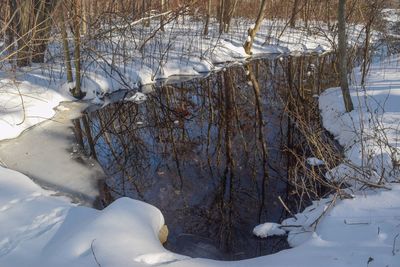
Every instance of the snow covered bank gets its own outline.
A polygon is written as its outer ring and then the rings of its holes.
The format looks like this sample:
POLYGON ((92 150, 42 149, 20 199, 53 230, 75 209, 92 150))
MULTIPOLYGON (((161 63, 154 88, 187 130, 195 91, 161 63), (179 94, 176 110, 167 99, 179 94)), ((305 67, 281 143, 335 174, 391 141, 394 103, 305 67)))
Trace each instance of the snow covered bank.
MULTIPOLYGON (((56 112, 55 108, 63 101, 72 101, 74 100, 69 91, 70 84, 66 83, 65 70, 60 66, 57 67, 51 64, 45 64, 39 65, 37 64, 31 67, 27 67, 13 72, 0 71, 0 140, 9 139, 17 137, 25 130, 37 124, 53 117, 56 112)), ((100 75, 93 72, 87 71, 83 77, 82 82, 82 90, 87 93, 85 100, 93 100, 93 102, 98 102, 98 97, 106 93, 110 93, 122 89, 119 81, 105 74, 100 75)))
POLYGON ((63 103, 57 107, 57 112, 51 120, 44 121, 39 125, 22 134, 16 139, 4 140, 0 142, 0 162, 9 168, 27 175, 39 185, 52 190, 58 191, 63 195, 67 196, 74 202, 91 207, 100 207, 99 197, 100 193, 99 186, 106 176, 97 161, 83 153, 77 144, 72 119, 76 118, 81 116, 81 110, 88 106, 87 104, 74 102, 63 103))
MULTIPOLYGON (((395 239, 399 232, 400 208, 400 186, 396 185, 391 191, 378 191, 355 195, 355 199, 338 201, 335 206, 316 226, 316 231, 306 233, 310 238, 299 246, 276 254, 237 262, 223 262, 204 259, 194 259, 172 253, 163 248, 158 238, 158 232, 165 222, 159 210, 146 203, 125 198, 119 199, 103 211, 82 207, 77 207, 58 197, 51 196, 51 192, 42 189, 36 185, 27 177, 11 170, 0 168, 0 222, 2 226, 0 230, 0 266, 8 267, 39 266, 83 266, 87 267, 110 266, 159 266, 165 264, 169 266, 272 266, 276 267, 283 266, 367 266, 368 261, 370 266, 396 266, 400 261, 400 241, 395 239)), ((320 203, 315 206, 326 207, 320 203)))
MULTIPOLYGON (((350 113, 346 113, 342 99, 340 88, 333 88, 325 91, 320 98, 320 107, 322 114, 324 127, 329 130, 343 147, 345 152, 346 162, 330 171, 327 177, 335 181, 348 183, 355 186, 361 186, 364 180, 376 184, 381 184, 385 182, 400 181, 399 171, 400 149, 399 139, 400 135, 400 76, 400 57, 396 56, 371 65, 370 72, 365 87, 355 85, 352 89, 351 94, 355 109, 350 113)), ((355 82, 361 81, 358 70, 355 70, 355 82)))
POLYGON ((43 190, 32 182, 28 177, 11 170, 0 168, 0 221, 2 226, 0 230, 0 266, 8 267, 25 266, 97 266, 95 257, 104 266, 128 266, 153 264, 168 260, 182 259, 183 257, 168 252, 163 248, 158 239, 158 232, 165 222, 159 210, 147 204, 126 198, 118 200, 103 211, 99 211, 84 207, 78 207, 61 198, 51 196, 51 192, 43 190), (150 251, 155 254, 147 255, 150 251))
POLYGON ((14 138, 18 136, 21 132, 30 127, 54 116, 55 112, 54 109, 62 101, 71 99, 59 92, 57 87, 60 86, 60 80, 51 81, 49 73, 41 73, 40 69, 33 69, 26 73, 18 73, 14 76, 13 74, 0 71, 0 140, 14 138))

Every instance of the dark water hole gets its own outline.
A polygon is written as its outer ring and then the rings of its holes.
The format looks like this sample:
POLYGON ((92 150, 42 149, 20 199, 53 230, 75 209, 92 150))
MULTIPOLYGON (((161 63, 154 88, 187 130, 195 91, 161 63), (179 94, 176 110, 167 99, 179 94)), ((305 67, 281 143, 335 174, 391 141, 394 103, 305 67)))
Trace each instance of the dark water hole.
POLYGON ((257 225, 266 221, 279 222, 288 216, 277 198, 287 198, 289 189, 287 183, 289 161, 285 149, 289 144, 288 129, 292 126, 285 111, 288 105, 287 90, 295 90, 297 96, 309 99, 307 105, 316 105, 312 97, 328 86, 336 85, 336 77, 332 63, 335 58, 331 55, 310 55, 300 57, 274 57, 250 62, 245 66, 234 66, 204 78, 155 86, 148 93, 148 100, 140 104, 124 101, 118 101, 100 109, 92 108, 87 115, 75 122, 78 131, 78 142, 82 143, 87 151, 96 157, 108 176, 106 191, 103 201, 107 204, 117 197, 127 196, 153 204, 162 211, 169 229, 169 236, 165 247, 172 251, 190 256, 226 260, 236 260, 274 253, 288 247, 285 237, 260 239, 252 235, 252 229, 257 225))

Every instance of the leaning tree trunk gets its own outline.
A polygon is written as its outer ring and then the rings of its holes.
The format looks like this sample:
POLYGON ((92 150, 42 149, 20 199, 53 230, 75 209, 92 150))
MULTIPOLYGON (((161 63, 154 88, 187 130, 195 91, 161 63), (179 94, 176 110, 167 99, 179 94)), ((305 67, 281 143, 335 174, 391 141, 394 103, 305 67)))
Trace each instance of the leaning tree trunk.
POLYGON ((259 11, 254 28, 249 28, 248 31, 248 36, 246 41, 244 45, 243 46, 246 53, 246 54, 251 55, 252 53, 251 51, 255 36, 259 29, 261 25, 262 21, 264 17, 265 12, 267 5, 267 0, 262 0, 262 2, 259 11))
POLYGON ((346 0, 339 0, 338 13, 338 43, 339 49, 338 53, 339 61, 340 83, 344 102, 346 111, 349 112, 354 109, 349 90, 348 80, 347 73, 348 75, 347 64, 347 56, 346 52, 347 46, 346 29, 345 14, 345 10, 346 0))

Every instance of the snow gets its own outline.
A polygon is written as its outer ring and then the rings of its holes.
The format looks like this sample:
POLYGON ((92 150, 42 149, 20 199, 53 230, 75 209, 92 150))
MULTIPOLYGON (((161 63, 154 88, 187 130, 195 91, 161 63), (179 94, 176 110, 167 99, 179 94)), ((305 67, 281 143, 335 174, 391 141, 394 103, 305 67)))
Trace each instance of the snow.
POLYGON ((253 230, 253 234, 259 237, 264 238, 268 237, 269 236, 278 236, 285 235, 286 233, 286 231, 282 229, 280 224, 272 223, 265 223, 255 227, 253 230))
POLYGON ((147 100, 147 96, 145 94, 138 92, 136 93, 132 96, 126 99, 126 101, 130 101, 138 104, 142 103, 147 100))
POLYGON ((306 162, 311 166, 318 166, 325 165, 325 162, 324 161, 314 157, 309 157, 311 158, 307 158, 306 162))
POLYGON ((90 206, 98 205, 97 199, 99 196, 99 182, 106 177, 103 171, 97 162, 83 154, 76 143, 73 131, 73 127, 71 119, 76 118, 81 115, 81 110, 88 106, 87 105, 74 102, 73 103, 67 102, 57 107, 57 113, 53 119, 46 121, 24 133, 19 138, 7 140, 0 142, 0 161, 3 165, 25 174, 32 178, 38 184, 46 188, 62 192, 69 197, 72 201, 84 204, 90 206))
POLYGON ((13 138, 18 136, 21 132, 30 127, 54 116, 55 113, 54 108, 62 101, 69 99, 46 84, 47 77, 36 75, 34 71, 29 74, 23 75, 15 79, 9 78, 0 72, 0 140, 13 138))
MULTIPOLYGON (((119 199, 102 211, 70 204, 66 199, 53 196, 53 192, 44 190, 36 185, 27 177, 17 172, 0 167, 0 222, 2 226, 0 230, 0 266, 8 267, 21 266, 73 266, 98 267, 97 261, 102 266, 143 266, 167 264, 172 267, 183 266, 283 266, 365 266, 369 258, 374 258, 369 266, 396 266, 400 260, 400 243, 393 240, 399 232, 400 206, 400 185, 393 185, 392 190, 379 190, 356 193, 353 199, 337 200, 334 206, 329 205, 329 201, 316 202, 303 213, 295 215, 298 219, 289 220, 281 225, 290 231, 290 226, 298 232, 289 233, 289 241, 303 233, 303 239, 294 248, 272 255, 235 262, 225 262, 188 257, 169 252, 162 246, 158 238, 158 233, 164 224, 163 216, 158 209, 146 203, 126 198, 119 199), (307 222, 311 228, 295 227, 297 221, 307 222), (318 220, 321 210, 329 210, 325 217, 318 220)), ((278 229, 276 224, 267 224, 268 232, 278 229)))
MULTIPOLYGON (((351 95, 355 108, 352 112, 346 114, 340 88, 333 88, 325 91, 319 99, 319 104, 322 114, 324 127, 332 133, 344 149, 347 161, 330 171, 336 178, 341 180, 353 177, 365 180, 358 174, 354 173, 358 168, 369 174, 369 182, 376 183, 380 181, 399 181, 398 172, 393 164, 398 161, 400 145, 398 141, 399 136, 400 108, 400 81, 398 74, 400 70, 399 62, 400 56, 394 56, 382 62, 371 64, 370 73, 365 87, 353 86, 351 95)), ((359 73, 356 69, 354 75, 356 82, 361 80, 359 73)), ((328 178, 332 179, 329 174, 328 178)))

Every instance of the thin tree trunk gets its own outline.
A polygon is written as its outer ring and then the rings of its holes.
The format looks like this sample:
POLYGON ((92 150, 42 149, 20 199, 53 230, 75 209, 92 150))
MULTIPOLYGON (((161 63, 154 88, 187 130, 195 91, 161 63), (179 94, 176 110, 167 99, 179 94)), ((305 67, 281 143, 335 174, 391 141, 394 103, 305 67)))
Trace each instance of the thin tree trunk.
POLYGON ((347 44, 346 31, 345 10, 346 0, 339 0, 338 13, 338 35, 339 41, 338 39, 339 45, 339 64, 340 80, 342 93, 346 111, 349 112, 354 109, 349 90, 348 80, 347 73, 348 75, 347 64, 347 52, 346 54, 347 44))
MULTIPOLYGON (((160 29, 161 31, 165 31, 164 26, 164 20, 165 20, 164 16, 161 16, 160 19, 160 29)), ((161 13, 165 12, 165 0, 161 0, 161 10, 160 14, 161 13)))
POLYGON ((208 0, 207 12, 206 17, 204 29, 203 35, 207 36, 209 31, 209 25, 211 14, 211 0, 208 0))
POLYGON ((294 28, 296 24, 296 18, 298 11, 299 0, 294 0, 294 2, 291 16, 290 21, 290 27, 294 28))
POLYGON ((233 0, 229 0, 228 3, 229 3, 226 9, 225 15, 224 18, 224 30, 227 34, 229 32, 230 28, 231 20, 235 12, 238 1, 239 0, 234 0, 234 2, 232 3, 233 0))
POLYGON ((369 56, 370 35, 371 31, 371 26, 372 26, 370 22, 368 22, 368 24, 366 26, 366 35, 364 49, 363 59, 362 70, 362 74, 361 85, 365 85, 365 81, 367 73, 368 68, 369 56))
POLYGON ((70 83, 74 82, 73 81, 72 69, 71 62, 70 50, 69 49, 68 36, 65 23, 64 11, 63 8, 60 12, 61 24, 61 31, 63 46, 64 58, 66 66, 67 80, 70 83))
POLYGON ((219 6, 220 10, 219 15, 219 33, 222 34, 224 29, 224 21, 225 5, 225 0, 220 0, 220 4, 219 6))
POLYGON ((73 22, 74 24, 74 54, 75 76, 75 86, 71 91, 72 95, 76 98, 78 99, 82 99, 85 95, 81 90, 81 59, 80 48, 81 44, 80 31, 81 26, 80 15, 80 0, 75 0, 74 5, 74 18, 73 22))
POLYGON ((264 17, 265 12, 267 5, 267 0, 262 0, 262 2, 259 11, 254 28, 249 28, 248 31, 248 36, 246 41, 243 47, 246 53, 246 54, 251 55, 252 53, 251 51, 255 36, 259 29, 261 25, 262 21, 264 17))
MULTIPOLYGON (((14 44, 13 46, 14 40, 14 35, 13 31, 15 30, 14 28, 13 17, 15 10, 13 10, 11 0, 8 0, 7 3, 6 20, 6 24, 7 22, 8 26, 6 26, 5 38, 6 36, 5 44, 7 55, 8 58, 14 51, 14 44)), ((9 59, 11 64, 12 61, 12 56, 9 59)))
POLYGON ((56 0, 35 0, 35 21, 33 31, 32 57, 32 62, 39 63, 43 63, 44 61, 45 53, 50 36, 52 22, 51 19, 51 15, 58 1, 56 0))
POLYGON ((12 9, 17 11, 14 17, 16 31, 17 43, 17 66, 20 67, 28 66, 30 63, 30 49, 31 37, 30 33, 31 23, 31 14, 32 6, 30 0, 23 0, 19 1, 15 0, 12 0, 12 9))

